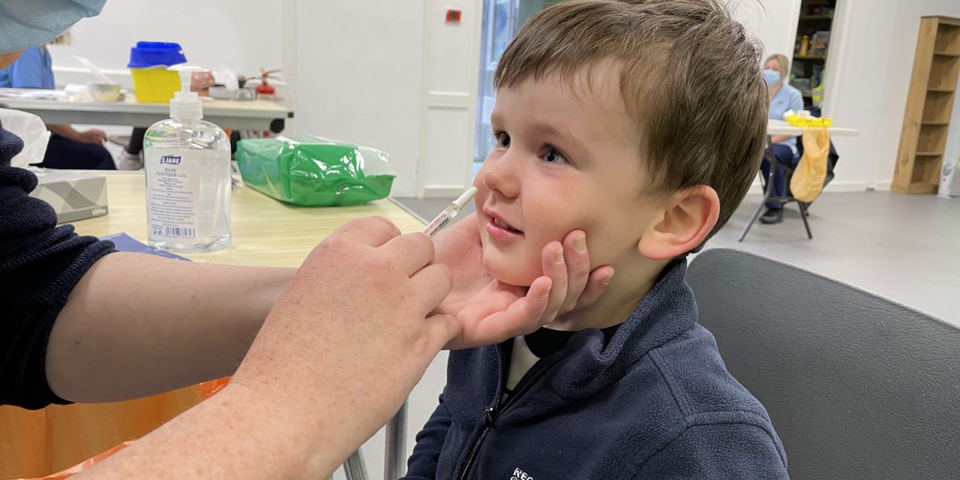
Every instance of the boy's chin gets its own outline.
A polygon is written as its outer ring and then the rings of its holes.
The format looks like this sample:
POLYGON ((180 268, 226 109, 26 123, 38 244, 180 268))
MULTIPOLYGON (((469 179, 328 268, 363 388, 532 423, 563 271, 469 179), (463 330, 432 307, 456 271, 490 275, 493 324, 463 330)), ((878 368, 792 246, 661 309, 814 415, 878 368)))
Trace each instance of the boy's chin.
POLYGON ((483 257, 483 265, 487 272, 500 281, 509 285, 524 287, 529 287, 537 277, 543 276, 539 264, 532 266, 524 265, 522 260, 515 260, 511 256, 505 255, 501 252, 491 251, 484 248, 483 257))

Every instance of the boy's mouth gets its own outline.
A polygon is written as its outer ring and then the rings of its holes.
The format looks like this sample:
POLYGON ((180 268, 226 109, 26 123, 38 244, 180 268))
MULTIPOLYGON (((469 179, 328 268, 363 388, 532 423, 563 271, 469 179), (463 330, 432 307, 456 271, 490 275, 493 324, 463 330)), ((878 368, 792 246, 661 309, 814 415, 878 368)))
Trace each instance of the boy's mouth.
POLYGON ((490 216, 490 220, 487 225, 487 230, 490 235, 498 239, 506 241, 515 240, 524 235, 523 231, 519 230, 508 223, 491 212, 485 211, 486 214, 490 216))
POLYGON ((492 217, 492 222, 497 226, 505 229, 511 232, 522 234, 523 232, 519 230, 514 228, 505 222, 500 219, 496 217, 492 217))

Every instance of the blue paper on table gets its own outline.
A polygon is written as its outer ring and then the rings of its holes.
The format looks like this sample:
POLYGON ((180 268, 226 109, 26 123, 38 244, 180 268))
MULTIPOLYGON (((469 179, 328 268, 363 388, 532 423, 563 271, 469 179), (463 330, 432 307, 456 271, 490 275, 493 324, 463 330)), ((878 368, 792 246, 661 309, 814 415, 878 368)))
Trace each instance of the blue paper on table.
POLYGON ((152 254, 161 257, 175 259, 185 261, 192 261, 184 257, 171 253, 167 251, 153 248, 131 237, 125 233, 118 233, 100 237, 101 240, 108 240, 114 243, 118 251, 127 252, 152 254))

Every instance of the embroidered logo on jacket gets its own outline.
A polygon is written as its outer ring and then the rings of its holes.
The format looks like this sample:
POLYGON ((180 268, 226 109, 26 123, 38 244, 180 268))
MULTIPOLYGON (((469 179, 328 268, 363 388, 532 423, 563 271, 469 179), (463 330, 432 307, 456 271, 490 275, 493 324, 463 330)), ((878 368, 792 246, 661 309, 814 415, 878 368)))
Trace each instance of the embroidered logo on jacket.
POLYGON ((534 477, 525 472, 519 468, 515 468, 510 480, 534 480, 534 477))

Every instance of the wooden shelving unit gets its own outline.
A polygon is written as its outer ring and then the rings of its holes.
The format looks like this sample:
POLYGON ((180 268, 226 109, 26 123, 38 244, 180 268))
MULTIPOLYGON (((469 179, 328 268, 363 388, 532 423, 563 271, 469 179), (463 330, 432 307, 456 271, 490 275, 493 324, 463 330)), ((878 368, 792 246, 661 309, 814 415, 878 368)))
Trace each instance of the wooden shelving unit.
POLYGON ((814 90, 821 86, 826 68, 830 39, 826 38, 826 45, 821 44, 819 48, 815 48, 815 37, 818 32, 830 34, 832 27, 837 0, 801 0, 800 14, 797 20, 797 39, 793 57, 793 67, 791 73, 793 80, 790 84, 799 89, 804 99, 804 104, 807 109, 814 106, 814 90), (800 55, 803 50, 803 37, 807 37, 808 49, 805 55, 800 55))
POLYGON ((938 191, 940 173, 960 71, 960 19, 941 16, 927 16, 922 17, 911 82, 904 119, 892 186, 893 191, 911 194, 932 194, 938 191))

